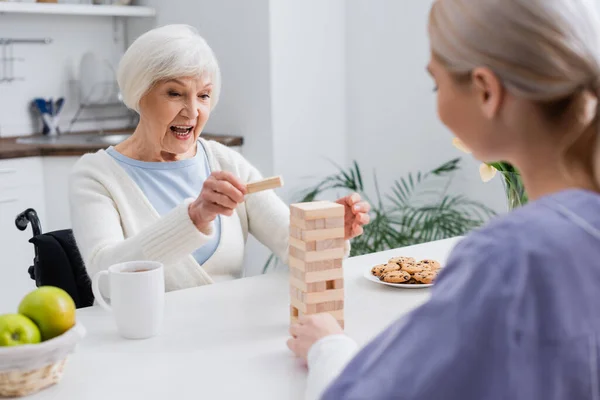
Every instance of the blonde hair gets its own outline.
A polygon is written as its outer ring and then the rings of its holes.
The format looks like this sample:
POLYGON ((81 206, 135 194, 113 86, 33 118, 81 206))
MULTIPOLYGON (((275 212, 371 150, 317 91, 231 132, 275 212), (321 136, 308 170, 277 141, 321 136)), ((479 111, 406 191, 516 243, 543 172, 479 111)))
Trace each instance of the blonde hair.
POLYGON ((566 138, 565 155, 584 148, 589 153, 589 142, 594 141, 596 147, 593 154, 589 154, 589 159, 597 185, 600 185, 600 125, 598 121, 600 110, 600 25, 596 8, 591 0, 436 0, 431 10, 429 18, 429 31, 432 53, 451 73, 459 78, 469 77, 475 67, 488 67, 496 74, 508 91, 517 96, 539 103, 546 115, 551 118, 568 117, 570 126, 578 123, 581 129, 576 137, 566 138), (588 142, 587 146, 581 145, 582 141, 588 142))
POLYGON ((117 74, 117 80, 125 105, 139 113, 139 102, 143 95, 156 83, 162 80, 173 79, 185 77, 198 77, 206 75, 210 78, 213 85, 211 97, 211 108, 215 107, 219 99, 221 83, 221 74, 216 58, 212 50, 206 42, 198 33, 196 29, 187 25, 174 24, 165 26, 148 31, 136 39, 127 50, 121 60, 117 74))

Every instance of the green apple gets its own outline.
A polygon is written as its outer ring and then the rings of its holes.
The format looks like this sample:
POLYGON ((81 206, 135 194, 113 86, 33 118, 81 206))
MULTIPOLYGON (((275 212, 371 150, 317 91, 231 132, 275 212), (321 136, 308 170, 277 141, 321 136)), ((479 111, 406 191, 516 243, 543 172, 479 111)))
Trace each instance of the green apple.
POLYGON ((28 317, 39 327, 43 341, 48 340, 61 335, 73 327, 75 323, 75 312, 76 308, 73 300, 67 292, 59 288, 50 286, 42 286, 31 292, 24 297, 21 302, 18 309, 19 313, 28 317))
POLYGON ((0 346, 16 346, 20 345, 40 343, 41 339, 40 331, 33 321, 25 316, 18 314, 5 314, 0 316, 0 346))

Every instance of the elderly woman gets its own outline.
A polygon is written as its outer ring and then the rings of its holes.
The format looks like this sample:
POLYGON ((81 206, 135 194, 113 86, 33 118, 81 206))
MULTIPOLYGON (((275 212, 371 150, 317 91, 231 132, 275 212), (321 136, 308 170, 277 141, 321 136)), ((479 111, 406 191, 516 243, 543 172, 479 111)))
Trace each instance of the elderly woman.
POLYGON ((428 68, 437 88, 438 114, 443 123, 483 161, 506 160, 517 166, 522 175, 531 203, 465 238, 453 251, 427 303, 395 323, 355 355, 356 345, 327 314, 305 318, 291 328, 290 348, 299 356, 309 358, 309 397, 336 400, 352 399, 541 400, 600 399, 600 193, 600 25, 594 3, 586 0, 436 0, 429 18, 431 58, 428 68))
MULTIPOLYGON (((192 27, 173 25, 152 30, 139 37, 126 52, 119 66, 118 81, 125 104, 139 113, 140 121, 131 137, 116 146, 82 157, 73 170, 70 183, 70 200, 74 235, 90 275, 117 263, 130 260, 155 260, 165 264, 165 285, 167 291, 197 286, 241 277, 245 243, 249 232, 283 260, 287 260, 289 221, 289 209, 272 190, 245 197, 247 182, 261 180, 261 174, 237 152, 217 143, 198 138, 219 98, 221 78, 218 65, 211 49, 192 27)), ((345 228, 347 240, 361 233, 363 225, 367 223, 369 206, 356 194, 337 200, 346 207, 345 228)))

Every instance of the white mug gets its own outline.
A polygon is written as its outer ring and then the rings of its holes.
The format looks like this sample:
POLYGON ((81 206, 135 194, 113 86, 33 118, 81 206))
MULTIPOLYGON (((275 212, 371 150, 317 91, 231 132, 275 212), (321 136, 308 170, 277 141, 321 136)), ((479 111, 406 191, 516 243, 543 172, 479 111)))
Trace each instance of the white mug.
POLYGON ((95 274, 92 281, 92 288, 95 298, 99 305, 113 313, 119 333, 127 339, 143 339, 156 336, 161 328, 164 314, 164 268, 161 263, 149 261, 132 261, 110 266, 107 271, 101 271, 95 274), (111 305, 107 304, 100 291, 99 284, 101 276, 107 276, 109 281, 109 289, 111 305))

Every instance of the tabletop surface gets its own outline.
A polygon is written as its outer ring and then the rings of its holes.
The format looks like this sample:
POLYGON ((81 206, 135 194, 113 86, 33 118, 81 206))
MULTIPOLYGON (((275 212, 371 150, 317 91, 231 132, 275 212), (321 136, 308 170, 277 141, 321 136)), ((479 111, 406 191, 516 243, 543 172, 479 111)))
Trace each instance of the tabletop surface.
MULTIPOLYGON (((289 324, 289 289, 287 272, 279 271, 260 276, 167 293, 165 308, 165 319, 161 334, 154 338, 138 341, 122 339, 117 333, 115 324, 110 314, 99 307, 94 307, 78 310, 77 319, 87 329, 87 335, 68 360, 62 382, 28 398, 35 399, 79 399, 83 400, 160 399, 303 399, 307 369, 286 348, 289 324)), ((429 299, 429 289, 400 289, 371 282, 363 277, 364 271, 395 256, 408 256, 437 259, 444 264, 450 251, 460 239, 450 239, 441 241, 352 258, 344 261, 345 291, 345 332, 362 346, 392 322, 429 299)))

